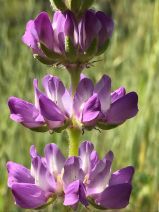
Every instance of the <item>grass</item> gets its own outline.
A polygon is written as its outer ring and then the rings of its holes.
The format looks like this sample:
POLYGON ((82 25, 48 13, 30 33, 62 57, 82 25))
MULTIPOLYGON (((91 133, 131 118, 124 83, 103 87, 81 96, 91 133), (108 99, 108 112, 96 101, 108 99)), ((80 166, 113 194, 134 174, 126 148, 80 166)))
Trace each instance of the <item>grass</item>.
MULTIPOLYGON (((92 141, 96 147, 101 157, 109 150, 113 150, 115 157, 113 168, 114 170, 129 165, 134 165, 136 170, 133 185, 133 191, 129 207, 122 211, 133 211, 154 212, 158 210, 159 188, 159 167, 158 163, 159 149, 159 63, 159 26, 158 22, 159 18, 159 0, 100 0, 100 4, 95 3, 95 7, 112 13, 115 20, 115 31, 110 48, 105 54, 100 57, 102 61, 95 64, 95 66, 83 72, 88 75, 96 82, 102 74, 106 73, 111 76, 113 89, 117 88, 122 85, 126 87, 128 92, 134 90, 139 94, 139 112, 137 117, 128 121, 120 127, 113 130, 107 131, 100 133, 98 131, 84 132, 83 140, 87 139, 92 141)), ((49 6, 49 1, 37 0, 16 0, 12 1, 8 0, 0 0, 2 10, 0 14, 1 29, 0 38, 0 139, 0 211, 15 212, 24 211, 15 206, 10 192, 7 188, 7 174, 5 164, 9 160, 18 162, 30 167, 29 148, 31 144, 35 144, 41 154, 45 144, 49 142, 56 142, 65 154, 67 154, 67 137, 65 133, 61 134, 35 133, 15 123, 9 119, 9 111, 7 105, 7 100, 9 96, 17 96, 33 102, 33 95, 32 80, 36 77, 39 79, 47 73, 55 74, 61 77, 67 85, 69 76, 62 70, 54 70, 51 68, 40 64, 34 60, 29 50, 21 43, 21 37, 24 32, 26 23, 30 18, 34 18, 39 11, 46 10, 51 14, 51 10, 49 6)), ((62 208, 56 206, 55 211, 62 211, 62 208)))

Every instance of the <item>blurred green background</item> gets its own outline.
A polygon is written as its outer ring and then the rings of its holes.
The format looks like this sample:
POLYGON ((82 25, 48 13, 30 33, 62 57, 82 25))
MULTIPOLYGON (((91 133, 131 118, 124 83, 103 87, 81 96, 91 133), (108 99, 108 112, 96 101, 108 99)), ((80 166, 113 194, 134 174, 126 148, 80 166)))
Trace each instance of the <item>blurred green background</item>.
MULTIPOLYGON (((101 157, 104 156, 105 152, 111 149, 115 155, 113 170, 129 165, 135 165, 136 171, 133 182, 133 191, 129 206, 124 211, 158 212, 159 203, 159 102, 159 0, 98 0, 94 7, 112 14, 115 20, 115 31, 108 51, 98 59, 102 59, 101 62, 96 63, 94 67, 87 69, 84 73, 88 75, 96 82, 105 72, 112 77, 113 90, 122 85, 126 87, 128 92, 133 90, 139 93, 139 112, 137 116, 116 129, 99 133, 99 131, 85 132, 83 139, 91 140, 95 145, 101 157)), ((34 18, 41 10, 45 10, 52 14, 51 10, 49 0, 0 0, 1 9, 0 16, 0 212, 8 212, 25 211, 15 206, 11 193, 7 188, 7 174, 5 165, 8 159, 30 167, 29 148, 31 144, 35 144, 41 154, 45 144, 49 142, 57 142, 65 155, 68 143, 66 133, 61 134, 35 133, 15 123, 9 119, 9 111, 7 105, 7 100, 9 96, 16 96, 25 99, 29 101, 33 101, 33 95, 32 80, 36 77, 39 79, 47 73, 51 73, 60 76, 67 85, 70 76, 63 70, 53 70, 53 68, 42 65, 33 59, 32 55, 28 48, 21 41, 21 37, 24 32, 26 23, 30 18, 34 18)), ((64 211, 59 206, 49 211, 64 211)))

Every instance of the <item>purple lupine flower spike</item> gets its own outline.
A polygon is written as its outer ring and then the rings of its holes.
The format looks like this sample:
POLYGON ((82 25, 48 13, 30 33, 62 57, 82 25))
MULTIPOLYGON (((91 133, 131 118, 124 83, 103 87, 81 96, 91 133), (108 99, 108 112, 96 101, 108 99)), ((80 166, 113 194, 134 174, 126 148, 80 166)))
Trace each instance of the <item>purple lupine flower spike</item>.
POLYGON ((76 208, 80 202, 86 207, 90 204, 97 208, 104 209, 120 209, 125 207, 128 205, 132 187, 131 183, 134 172, 134 168, 130 166, 124 168, 112 173, 111 168, 113 158, 113 154, 110 150, 101 161, 97 153, 94 149, 93 143, 86 141, 80 145, 78 158, 73 156, 65 159, 61 152, 55 144, 47 144, 44 151, 44 157, 41 157, 37 152, 34 146, 31 146, 30 152, 32 161, 31 164, 31 170, 28 169, 19 164, 12 162, 7 162, 8 178, 8 185, 11 189, 17 205, 23 208, 31 208, 35 209, 53 203, 54 199, 59 197, 63 199, 63 205, 76 208))

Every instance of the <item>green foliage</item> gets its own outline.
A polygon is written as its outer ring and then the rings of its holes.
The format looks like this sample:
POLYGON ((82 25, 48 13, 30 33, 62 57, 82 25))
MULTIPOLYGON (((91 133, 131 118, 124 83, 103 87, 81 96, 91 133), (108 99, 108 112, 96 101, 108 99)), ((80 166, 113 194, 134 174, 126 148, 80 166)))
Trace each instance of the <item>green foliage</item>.
MULTIPOLYGON (((96 81, 105 73, 111 76, 113 89, 115 89, 122 85, 126 87, 128 92, 134 90, 138 92, 139 96, 139 112, 136 118, 130 120, 121 126, 112 130, 99 132, 97 131, 86 131, 82 139, 91 140, 94 144, 101 157, 110 149, 115 153, 114 170, 129 165, 134 165, 136 169, 133 185, 133 193, 129 207, 123 211, 135 211, 156 212, 158 207, 157 199, 159 196, 159 167, 158 163, 159 149, 159 59, 159 0, 100 0, 95 7, 108 12, 115 18, 115 33, 106 54, 94 60, 102 59, 103 62, 93 63, 94 66, 84 72, 96 81)), ((0 44, 0 145, 0 211, 15 212, 20 211, 24 211, 15 206, 11 193, 7 188, 7 173, 5 165, 8 160, 12 160, 23 164, 30 167, 29 148, 31 144, 35 144, 41 154, 45 144, 49 142, 57 142, 65 155, 67 155, 68 143, 66 133, 60 134, 39 133, 33 132, 15 123, 9 119, 9 111, 7 107, 7 101, 8 97, 13 95, 33 102, 33 94, 32 81, 35 77, 39 79, 47 73, 55 74, 61 77, 67 85, 70 77, 63 69, 54 70, 53 68, 42 65, 35 60, 27 47, 22 44, 21 37, 25 29, 25 25, 28 20, 35 17, 42 10, 46 10, 51 14, 49 1, 39 0, 0 0, 1 4, 0 23, 1 23, 0 44)), ((64 211, 56 205, 47 211, 64 211)))

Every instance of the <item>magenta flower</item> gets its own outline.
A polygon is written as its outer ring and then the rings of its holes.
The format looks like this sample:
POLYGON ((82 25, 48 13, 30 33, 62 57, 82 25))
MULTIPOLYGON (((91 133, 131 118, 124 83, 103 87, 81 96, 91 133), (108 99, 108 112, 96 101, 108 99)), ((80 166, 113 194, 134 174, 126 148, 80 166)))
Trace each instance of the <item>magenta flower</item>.
POLYGON ((58 148, 55 144, 46 144, 44 151, 44 157, 39 156, 34 146, 32 146, 30 151, 32 160, 31 165, 31 170, 30 170, 19 164, 12 162, 7 162, 8 178, 8 185, 11 189, 15 199, 16 204, 20 207, 25 208, 38 208, 52 202, 55 198, 62 197, 64 206, 70 206, 74 208, 80 203, 87 207, 89 203, 98 208, 107 209, 118 209, 126 207, 128 204, 132 188, 131 183, 132 177, 134 172, 134 168, 130 166, 119 170, 111 174, 111 166, 113 159, 113 152, 108 152, 104 158, 100 160, 96 151, 95 151, 92 143, 86 141, 81 144, 79 150, 79 157, 70 157, 66 160, 58 148))
POLYGON ((35 57, 42 62, 49 65, 56 64, 62 64, 68 67, 71 64, 75 64, 80 63, 82 65, 88 62, 94 56, 103 52, 107 45, 108 40, 111 36, 114 27, 113 20, 102 12, 96 12, 92 10, 88 10, 78 23, 71 11, 64 11, 66 12, 56 11, 54 14, 52 22, 46 12, 41 12, 34 20, 30 20, 27 24, 25 33, 22 39, 25 44, 32 49, 32 51, 35 57))
POLYGON ((111 93, 111 80, 108 76, 104 75, 98 83, 94 86, 91 80, 85 77, 81 79, 78 86, 74 97, 72 97, 71 93, 67 90, 59 78, 54 76, 48 75, 43 78, 42 83, 46 93, 42 93, 38 88, 38 83, 36 79, 34 80, 35 104, 32 104, 21 99, 14 97, 10 97, 8 103, 10 109, 11 115, 10 114, 11 119, 23 125, 28 128, 32 129, 36 131, 45 131, 49 130, 60 131, 68 127, 72 127, 74 121, 79 128, 87 129, 91 129, 97 126, 103 129, 110 129, 115 127, 123 123, 128 119, 133 117, 137 114, 138 110, 137 104, 138 102, 138 97, 135 92, 131 92, 126 94, 125 89, 122 87, 111 93))

